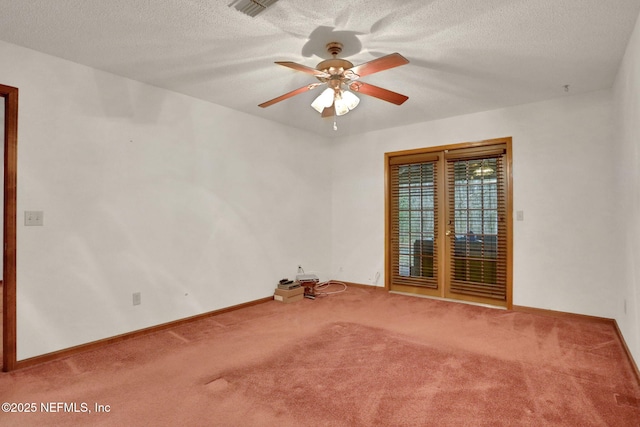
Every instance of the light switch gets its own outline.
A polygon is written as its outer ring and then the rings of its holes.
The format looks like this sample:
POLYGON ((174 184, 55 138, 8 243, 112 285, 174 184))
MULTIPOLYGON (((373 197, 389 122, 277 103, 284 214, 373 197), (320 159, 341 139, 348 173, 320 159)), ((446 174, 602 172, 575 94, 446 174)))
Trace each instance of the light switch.
POLYGON ((43 211, 25 211, 25 226, 43 226, 43 211))
POLYGON ((516 220, 519 221, 523 221, 524 219, 524 212, 521 210, 520 210, 516 212, 516 220))

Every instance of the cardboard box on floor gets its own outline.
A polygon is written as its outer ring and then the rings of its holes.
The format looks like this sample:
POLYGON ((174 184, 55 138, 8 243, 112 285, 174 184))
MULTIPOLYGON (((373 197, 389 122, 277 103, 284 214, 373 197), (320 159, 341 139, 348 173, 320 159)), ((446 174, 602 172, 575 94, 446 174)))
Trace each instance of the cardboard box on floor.
POLYGON ((301 287, 290 290, 285 290, 276 288, 274 294, 274 299, 281 302, 286 303, 291 303, 302 300, 304 297, 304 287, 301 287))

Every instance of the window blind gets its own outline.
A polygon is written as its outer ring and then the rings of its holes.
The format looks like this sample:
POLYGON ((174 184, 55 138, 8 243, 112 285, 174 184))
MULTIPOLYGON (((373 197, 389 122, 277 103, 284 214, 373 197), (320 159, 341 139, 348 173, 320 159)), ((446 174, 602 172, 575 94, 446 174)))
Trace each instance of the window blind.
POLYGON ((390 211, 391 243, 391 284, 416 286, 438 289, 438 198, 436 194, 439 156, 432 154, 405 155, 390 160, 390 211))
POLYGON ((505 183, 506 179, 504 150, 500 149, 474 152, 466 151, 462 154, 449 152, 444 156, 447 160, 446 183, 449 196, 447 211, 449 221, 447 237, 449 250, 449 292, 506 301, 506 275, 507 263, 506 216, 507 204, 505 183))

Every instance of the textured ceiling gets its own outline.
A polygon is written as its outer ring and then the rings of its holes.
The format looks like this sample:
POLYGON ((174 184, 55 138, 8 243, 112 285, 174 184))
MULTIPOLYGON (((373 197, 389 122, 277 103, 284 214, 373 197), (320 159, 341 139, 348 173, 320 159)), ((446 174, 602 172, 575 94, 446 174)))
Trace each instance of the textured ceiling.
POLYGON ((83 64, 330 137, 347 135, 562 96, 566 96, 564 85, 570 85, 570 93, 579 93, 611 87, 640 9, 639 0, 357 0, 345 1, 281 0, 254 19, 228 6, 232 0, 0 0, 0 39, 83 64), (311 76, 276 65, 273 61, 293 61, 312 67, 327 56, 324 46, 333 40, 345 44, 342 55, 356 65, 397 51, 410 60, 410 64, 364 77, 363 81, 410 96, 401 107, 363 95, 357 110, 338 118, 338 131, 334 131, 331 119, 322 119, 309 105, 319 91, 307 92, 263 110, 256 105, 317 80, 311 76))

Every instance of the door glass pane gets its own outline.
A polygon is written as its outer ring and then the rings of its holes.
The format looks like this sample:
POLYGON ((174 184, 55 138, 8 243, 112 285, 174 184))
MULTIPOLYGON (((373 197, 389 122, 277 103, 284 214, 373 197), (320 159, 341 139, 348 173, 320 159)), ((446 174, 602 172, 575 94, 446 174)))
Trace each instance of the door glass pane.
POLYGON ((496 244, 498 229, 498 196, 496 176, 497 158, 488 159, 455 161, 453 165, 453 174, 454 210, 453 214, 455 235, 453 239, 453 279, 459 281, 491 284, 496 283, 496 244))
POLYGON ((398 190, 397 204, 399 225, 398 248, 399 261, 397 274, 401 276, 434 277, 434 255, 435 219, 434 164, 431 162, 399 166, 398 171, 398 190))

